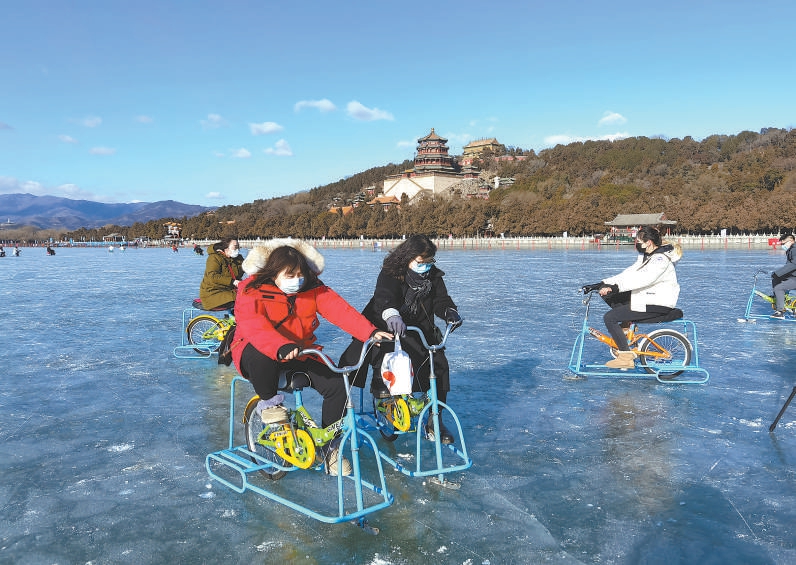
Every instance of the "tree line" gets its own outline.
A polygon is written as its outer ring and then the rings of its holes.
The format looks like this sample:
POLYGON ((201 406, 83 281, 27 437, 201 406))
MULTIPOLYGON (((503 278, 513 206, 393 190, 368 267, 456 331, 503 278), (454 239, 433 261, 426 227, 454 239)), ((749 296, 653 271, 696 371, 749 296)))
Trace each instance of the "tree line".
POLYGON ((426 197, 387 209, 362 203, 347 215, 328 208, 353 202, 368 187, 375 186, 378 192, 385 177, 412 167, 411 161, 374 168, 305 192, 234 206, 225 206, 196 217, 168 218, 127 226, 107 226, 97 229, 82 229, 64 234, 65 238, 96 240, 117 231, 130 239, 141 237, 160 239, 165 235, 163 224, 171 220, 182 224, 183 238, 216 239, 232 235, 242 238, 298 237, 303 238, 378 238, 420 233, 436 236, 471 236, 503 233, 516 236, 556 235, 566 231, 571 235, 589 235, 606 231, 605 223, 619 214, 664 213, 668 219, 677 221, 676 233, 710 234, 725 229, 730 233, 768 233, 791 230, 796 223, 796 130, 767 128, 758 132, 744 131, 734 135, 714 135, 702 140, 635 137, 617 141, 587 141, 558 146, 538 152, 510 147, 507 153, 524 157, 520 160, 505 160, 499 155, 483 154, 477 162, 484 183, 497 176, 514 178, 512 186, 491 190, 488 199, 463 199, 451 194, 426 197))

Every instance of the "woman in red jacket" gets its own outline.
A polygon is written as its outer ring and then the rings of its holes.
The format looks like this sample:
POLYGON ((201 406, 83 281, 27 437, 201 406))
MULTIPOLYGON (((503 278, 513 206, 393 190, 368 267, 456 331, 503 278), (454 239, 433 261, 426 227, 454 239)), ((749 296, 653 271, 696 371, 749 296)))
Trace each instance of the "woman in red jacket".
MULTIPOLYGON (((239 284, 235 310, 237 328, 232 349, 233 361, 240 374, 251 382, 260 399, 258 410, 265 424, 286 421, 287 411, 281 404, 283 397, 278 392, 278 376, 282 369, 298 369, 308 374, 312 385, 323 397, 321 426, 326 427, 342 418, 345 410, 346 392, 342 378, 313 356, 300 356, 299 351, 308 348, 322 349, 316 342, 314 332, 319 325, 318 314, 362 342, 372 337, 391 340, 392 335, 378 329, 334 291, 317 279, 323 268, 323 257, 311 246, 300 240, 283 240, 266 247, 255 247, 248 255, 243 269, 252 275, 239 284)), ((338 453, 332 448, 327 455, 327 472, 336 474, 338 453)), ((343 474, 350 474, 350 464, 343 458, 343 474)))

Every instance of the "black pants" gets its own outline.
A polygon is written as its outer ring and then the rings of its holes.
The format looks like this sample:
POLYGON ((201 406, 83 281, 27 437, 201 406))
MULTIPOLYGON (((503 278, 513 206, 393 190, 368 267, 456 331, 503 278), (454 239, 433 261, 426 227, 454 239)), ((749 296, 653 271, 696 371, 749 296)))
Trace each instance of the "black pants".
POLYGON ((263 400, 268 400, 277 394, 279 375, 283 370, 298 370, 306 372, 310 379, 312 388, 319 392, 323 398, 322 409, 322 427, 327 427, 344 416, 347 395, 342 376, 332 371, 322 362, 311 359, 279 362, 263 354, 249 343, 242 353, 239 368, 242 376, 251 382, 258 396, 263 400))
MULTIPOLYGON (((414 374, 413 391, 422 393, 430 389, 430 369, 429 352, 422 344, 419 339, 408 332, 405 336, 401 338, 401 346, 409 355, 411 360, 414 374)), ((353 386, 364 387, 367 377, 368 367, 372 365, 372 378, 381 379, 381 364, 385 353, 394 351, 394 345, 390 343, 384 343, 379 347, 372 347, 361 368, 350 376, 353 386)), ((443 349, 434 353, 434 372, 436 377, 438 399, 445 403, 450 388, 449 365, 443 349)), ((358 360, 363 342, 353 340, 341 357, 339 364, 341 366, 355 364, 358 360)))
POLYGON ((622 326, 629 322, 643 323, 657 321, 661 316, 669 313, 673 308, 648 304, 646 312, 632 311, 630 305, 630 292, 610 293, 602 298, 612 308, 604 316, 604 323, 609 333, 617 345, 618 351, 629 351, 629 346, 622 326))

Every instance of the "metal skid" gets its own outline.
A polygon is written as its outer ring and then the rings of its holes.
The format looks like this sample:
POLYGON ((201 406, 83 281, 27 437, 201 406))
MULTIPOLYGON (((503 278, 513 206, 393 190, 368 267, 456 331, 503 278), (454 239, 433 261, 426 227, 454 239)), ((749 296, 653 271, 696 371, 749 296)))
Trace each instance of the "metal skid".
POLYGON ((355 421, 350 399, 346 426, 339 445, 340 453, 350 457, 353 473, 347 477, 340 472, 335 476, 326 476, 322 462, 306 470, 291 466, 283 466, 267 459, 248 449, 247 445, 235 445, 235 390, 238 382, 249 382, 239 376, 235 376, 230 386, 229 440, 226 448, 206 455, 206 469, 211 478, 238 493, 250 491, 325 523, 353 522, 364 529, 377 533, 378 529, 370 527, 365 519, 366 515, 390 506, 394 500, 387 488, 383 469, 375 441, 370 435, 354 426, 355 421), (265 469, 290 472, 282 482, 272 481, 261 477, 258 472, 265 469), (362 446, 369 446, 373 454, 373 464, 368 464, 365 470, 362 465, 361 450, 362 446), (277 483, 281 492, 290 491, 290 497, 275 492, 277 483), (362 475, 367 472, 377 478, 368 480, 362 475), (316 479, 309 483, 310 472, 314 470, 316 479))
POLYGON ((378 450, 379 456, 395 470, 410 477, 430 477, 431 483, 452 489, 458 489, 460 484, 447 479, 446 475, 468 469, 474 464, 468 453, 459 418, 448 405, 438 400, 433 361, 433 352, 443 349, 452 328, 449 324, 440 344, 432 346, 428 344, 420 328, 409 326, 406 331, 415 331, 430 354, 430 388, 428 392, 428 402, 418 414, 412 416, 412 421, 408 430, 402 431, 389 427, 375 416, 375 408, 371 411, 365 410, 364 391, 360 391, 357 419, 365 429, 383 431, 388 435, 407 436, 414 434, 415 442, 414 464, 398 461, 398 454, 388 454, 382 449, 378 450), (456 431, 453 444, 442 444, 437 417, 441 418, 443 413, 449 415, 455 423, 456 431), (432 420, 434 429, 434 440, 430 441, 425 438, 424 425, 427 415, 435 415, 432 420))
POLYGON ((652 359, 646 359, 646 366, 640 364, 637 358, 634 369, 616 369, 605 366, 603 360, 610 354, 607 346, 595 339, 587 340, 596 347, 586 347, 587 339, 590 335, 589 328, 589 296, 585 300, 586 312, 581 330, 574 343, 568 367, 570 371, 579 376, 588 377, 641 378, 655 377, 658 382, 666 384, 703 384, 709 380, 709 372, 699 365, 698 341, 696 326, 692 321, 685 319, 653 324, 644 324, 645 327, 654 325, 675 330, 685 336, 692 345, 692 357, 688 365, 668 363, 657 366, 652 359))

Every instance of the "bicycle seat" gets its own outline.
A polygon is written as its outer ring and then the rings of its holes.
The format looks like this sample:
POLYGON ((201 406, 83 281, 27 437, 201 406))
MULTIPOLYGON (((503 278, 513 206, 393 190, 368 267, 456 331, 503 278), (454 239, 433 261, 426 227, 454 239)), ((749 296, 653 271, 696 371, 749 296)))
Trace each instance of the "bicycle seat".
POLYGON ((307 373, 293 369, 279 371, 278 390, 287 392, 291 392, 301 390, 305 387, 311 386, 311 382, 307 373))
POLYGON ((677 308, 672 308, 666 313, 662 313, 657 317, 649 319, 637 323, 654 323, 669 322, 677 320, 683 318, 683 313, 681 309, 677 308))
POLYGON ((201 299, 195 298, 192 303, 193 307, 200 310, 211 311, 227 311, 230 309, 225 306, 221 306, 210 309, 204 308, 202 304, 201 299))

